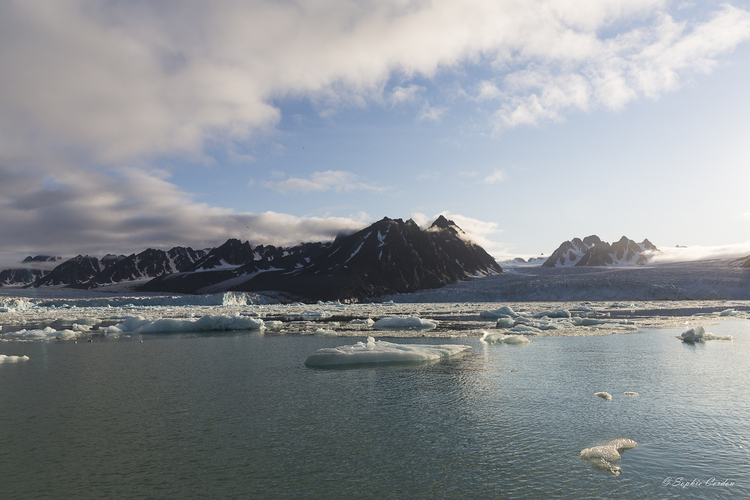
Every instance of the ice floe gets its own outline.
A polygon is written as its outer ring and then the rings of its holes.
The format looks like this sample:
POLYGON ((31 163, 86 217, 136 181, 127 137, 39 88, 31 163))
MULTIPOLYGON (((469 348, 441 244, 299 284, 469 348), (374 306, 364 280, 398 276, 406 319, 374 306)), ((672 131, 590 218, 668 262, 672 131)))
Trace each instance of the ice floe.
POLYGON ((612 401, 612 397, 609 393, 605 392, 598 392, 594 395, 597 396, 608 401, 612 401))
POLYGON ((484 331, 483 335, 481 340, 488 343, 501 343, 522 345, 531 342, 531 340, 522 335, 506 335, 500 332, 490 332, 484 331))
POLYGON ((633 396, 639 396, 639 393, 630 391, 626 391, 625 393, 624 391, 624 395, 633 396))
POLYGON ((358 342, 352 345, 320 349, 306 359, 305 365, 309 367, 326 367, 348 365, 396 363, 418 363, 443 359, 459 354, 471 348, 470 346, 453 344, 438 345, 426 344, 398 344, 380 340, 376 341, 373 337, 368 337, 366 342, 358 342))
POLYGON ((621 454, 625 450, 637 447, 637 443, 633 440, 624 438, 618 438, 610 441, 604 445, 585 449, 580 452, 581 459, 589 461, 593 465, 601 469, 610 471, 616 475, 621 474, 621 467, 614 464, 621 459, 621 454))
POLYGON ((147 320, 141 316, 129 317, 122 323, 107 328, 106 333, 119 333, 124 332, 149 333, 196 332, 240 330, 252 330, 264 328, 264 320, 237 315, 233 316, 207 315, 197 319, 168 319, 147 320))
POLYGON ((20 340, 39 340, 62 339, 70 339, 78 337, 81 332, 67 329, 58 331, 50 327, 46 327, 43 329, 23 330, 12 332, 7 332, 2 336, 7 339, 20 340))
POLYGON ((25 355, 23 356, 16 356, 0 355, 0 364, 5 363, 14 363, 16 362, 29 360, 29 357, 25 355))
POLYGON ((700 326, 696 326, 687 330, 677 337, 687 343, 702 342, 709 340, 725 340, 732 341, 733 339, 732 335, 722 336, 714 335, 705 331, 704 327, 700 326))
POLYGON ((377 330, 429 330, 437 328, 438 321, 434 320, 424 319, 412 316, 413 317, 388 317, 382 318, 374 323, 372 327, 377 330))

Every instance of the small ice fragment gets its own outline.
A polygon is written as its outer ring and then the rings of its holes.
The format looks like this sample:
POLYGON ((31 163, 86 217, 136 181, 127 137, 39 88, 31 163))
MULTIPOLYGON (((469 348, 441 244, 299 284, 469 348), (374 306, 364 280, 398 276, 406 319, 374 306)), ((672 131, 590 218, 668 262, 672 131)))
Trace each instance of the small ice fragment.
POLYGON ((314 333, 314 335, 321 336, 337 336, 337 335, 336 331, 329 329, 318 328, 314 333))
POLYGON ((320 349, 306 359, 305 365, 309 367, 321 367, 394 363, 418 363, 443 359, 459 354, 471 348, 470 346, 451 344, 440 345, 426 344, 397 344, 384 341, 377 341, 372 337, 368 337, 366 343, 361 342, 351 345, 320 349))
POLYGON ((727 309, 725 310, 720 312, 719 316, 735 316, 737 315, 737 311, 733 309, 727 309))
POLYGON ((595 395, 604 399, 608 401, 612 401, 612 397, 609 393, 605 392, 596 392, 595 395))
POLYGON ((599 468, 610 471, 616 475, 621 474, 621 467, 613 464, 621 459, 620 453, 627 449, 631 449, 637 447, 637 443, 630 439, 621 438, 609 441, 606 445, 599 446, 585 449, 580 452, 581 459, 589 461, 593 465, 599 468))
POLYGON ((16 362, 29 360, 29 357, 25 355, 23 356, 16 356, 0 355, 0 363, 14 363, 16 362))
POLYGON ((529 343, 531 341, 522 335, 506 335, 502 333, 498 332, 491 332, 483 331, 482 341, 489 343, 523 344, 529 343))
POLYGON ((635 392, 627 391, 623 393, 626 395, 633 396, 639 396, 639 393, 635 392))
POLYGON ((377 330, 411 330, 415 329, 424 330, 429 330, 437 328, 438 321, 434 320, 423 319, 418 317, 386 317, 379 320, 373 324, 373 328, 377 330))
POLYGON ((485 319, 512 318, 519 316, 514 312, 512 308, 508 306, 504 306, 500 308, 493 310, 486 310, 480 312, 480 318, 485 319))

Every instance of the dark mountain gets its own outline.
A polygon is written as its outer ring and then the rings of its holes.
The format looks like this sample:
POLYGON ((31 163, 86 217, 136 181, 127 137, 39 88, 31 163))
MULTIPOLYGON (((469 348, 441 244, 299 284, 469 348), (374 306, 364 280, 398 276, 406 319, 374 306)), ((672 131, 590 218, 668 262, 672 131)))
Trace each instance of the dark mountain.
POLYGON ((602 241, 598 236, 593 235, 587 237, 582 240, 578 238, 564 242, 541 266, 546 267, 595 266, 645 265, 648 261, 648 251, 659 251, 647 238, 640 244, 623 236, 618 242, 611 244, 602 241))
MULTIPOLYGON (((78 255, 78 256, 64 262, 45 275, 34 282, 35 287, 41 286, 58 285, 76 285, 86 283, 98 274, 104 266, 96 257, 78 255)), ((109 258, 108 263, 114 260, 109 258)))
POLYGON ((56 256, 36 255, 38 256, 28 256, 21 262, 25 263, 36 262, 57 262, 62 261, 62 257, 56 256))
POLYGON ((423 231, 411 220, 406 222, 385 218, 354 234, 340 237, 330 244, 308 244, 286 249, 260 246, 252 250, 252 259, 242 266, 235 267, 229 259, 238 254, 247 256, 250 252, 238 242, 227 242, 231 255, 222 250, 223 259, 214 259, 210 262, 215 270, 205 270, 204 261, 197 263, 195 271, 157 278, 142 286, 140 290, 197 293, 228 291, 278 291, 309 300, 364 299, 392 293, 406 293, 427 288, 436 288, 470 276, 502 272, 496 261, 480 247, 470 241, 455 223, 440 216, 431 227, 423 231))
POLYGON ((97 285, 137 280, 145 278, 151 278, 171 273, 182 272, 193 266, 195 262, 205 256, 205 250, 196 251, 188 247, 175 247, 168 251, 152 249, 148 249, 138 254, 132 254, 126 257, 119 258, 89 281, 89 285, 97 285))

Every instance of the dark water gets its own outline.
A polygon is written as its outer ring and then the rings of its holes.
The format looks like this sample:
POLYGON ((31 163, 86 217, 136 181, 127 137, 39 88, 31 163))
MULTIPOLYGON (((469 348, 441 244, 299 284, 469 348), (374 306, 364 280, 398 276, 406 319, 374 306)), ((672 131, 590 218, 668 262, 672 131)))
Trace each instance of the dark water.
MULTIPOLYGON (((319 348, 353 343, 358 339, 241 334, 202 336, 158 335, 89 343, 0 343, 0 355, 29 355, 30 361, 0 364, 0 498, 587 498, 750 498, 750 322, 743 321, 706 328, 716 334, 736 336, 734 341, 687 345, 675 339, 676 330, 646 330, 636 334, 570 338, 539 338, 527 346, 485 345, 475 338, 449 341, 473 345, 470 355, 433 364, 336 370, 307 369, 304 358, 319 348), (633 438, 639 447, 623 452, 619 477, 580 459, 580 451, 616 438, 633 438), (609 403, 593 395, 600 390, 613 394, 609 403), (624 396, 625 391, 639 392, 639 397, 624 396)), ((395 342, 446 343, 446 339, 399 339, 395 342)))

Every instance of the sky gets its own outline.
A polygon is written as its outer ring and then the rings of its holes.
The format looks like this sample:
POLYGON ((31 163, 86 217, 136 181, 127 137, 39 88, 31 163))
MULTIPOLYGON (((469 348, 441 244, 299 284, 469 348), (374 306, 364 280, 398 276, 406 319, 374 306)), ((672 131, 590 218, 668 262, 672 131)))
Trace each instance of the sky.
POLYGON ((624 235, 639 242, 647 238, 659 248, 690 247, 689 257, 750 255, 750 94, 750 2, 639 0, 471 0, 168 1, 1 1, 0 7, 0 261, 17 261, 28 255, 122 254, 180 245, 206 249, 233 237, 256 244, 294 245, 300 242, 328 240, 388 216, 426 225, 443 213, 497 258, 549 254, 564 241, 595 234, 612 243, 624 235))

